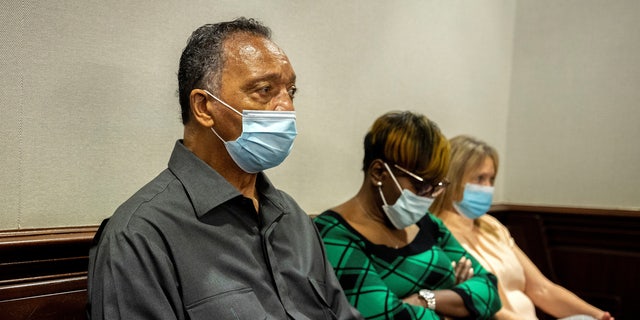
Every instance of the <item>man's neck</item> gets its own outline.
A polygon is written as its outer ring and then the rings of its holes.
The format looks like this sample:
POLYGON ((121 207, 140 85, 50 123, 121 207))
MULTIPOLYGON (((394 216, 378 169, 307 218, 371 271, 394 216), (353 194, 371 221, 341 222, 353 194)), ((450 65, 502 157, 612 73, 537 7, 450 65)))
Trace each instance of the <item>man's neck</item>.
POLYGON ((256 187, 257 174, 251 174, 244 171, 238 167, 228 153, 223 143, 212 134, 208 134, 195 130, 190 130, 185 127, 184 136, 184 146, 206 163, 232 185, 244 196, 252 200, 257 212, 259 207, 259 199, 256 187))

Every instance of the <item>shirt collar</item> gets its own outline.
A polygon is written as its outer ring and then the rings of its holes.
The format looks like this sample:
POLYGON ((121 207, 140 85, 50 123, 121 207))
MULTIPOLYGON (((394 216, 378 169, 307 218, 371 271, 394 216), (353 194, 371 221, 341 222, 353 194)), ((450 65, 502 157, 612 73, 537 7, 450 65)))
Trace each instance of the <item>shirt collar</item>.
MULTIPOLYGON (((168 164, 169 169, 182 183, 194 207, 197 216, 200 217, 207 213, 214 208, 231 199, 242 195, 238 190, 216 171, 185 147, 181 139, 176 142, 168 164)), ((287 211, 284 199, 264 174, 260 171, 257 178, 256 185, 257 189, 260 194, 263 201, 268 199, 285 212, 287 211)))

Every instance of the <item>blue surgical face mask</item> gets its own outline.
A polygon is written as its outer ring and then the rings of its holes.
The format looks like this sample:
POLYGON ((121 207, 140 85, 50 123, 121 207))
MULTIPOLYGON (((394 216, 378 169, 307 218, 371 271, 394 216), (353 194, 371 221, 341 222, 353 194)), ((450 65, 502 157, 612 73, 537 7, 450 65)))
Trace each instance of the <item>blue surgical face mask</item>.
POLYGON ((433 198, 419 196, 407 189, 402 189, 399 183, 391 171, 388 165, 384 163, 387 170, 390 174, 396 185, 401 192, 400 196, 393 205, 388 205, 381 188, 381 183, 377 186, 383 202, 383 210, 396 229, 403 229, 417 222, 425 216, 434 200, 433 198))
POLYGON ((477 219, 486 213, 490 208, 492 201, 494 190, 494 186, 485 186, 467 183, 465 187, 462 201, 454 203, 454 208, 462 215, 470 219, 477 219))
POLYGON ((242 116, 242 133, 235 141, 224 141, 216 131, 212 128, 213 133, 223 142, 229 154, 236 164, 243 170, 248 173, 256 173, 276 166, 282 163, 289 154, 292 148, 294 140, 297 135, 295 111, 275 111, 253 110, 245 110, 241 113, 220 99, 205 90, 210 96, 231 110, 242 116))

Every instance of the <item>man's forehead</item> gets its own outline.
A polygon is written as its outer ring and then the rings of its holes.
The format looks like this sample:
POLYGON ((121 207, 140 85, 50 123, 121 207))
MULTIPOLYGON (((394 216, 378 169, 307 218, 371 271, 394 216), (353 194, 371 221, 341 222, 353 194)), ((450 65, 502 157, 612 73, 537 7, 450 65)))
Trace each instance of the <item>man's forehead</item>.
POLYGON ((225 52, 228 58, 233 58, 245 60, 258 60, 266 58, 266 56, 281 57, 286 58, 286 56, 282 50, 272 41, 262 36, 244 33, 241 33, 230 36, 225 42, 225 52))
POLYGON ((261 36, 246 33, 232 36, 225 41, 225 53, 223 72, 223 77, 236 77, 240 75, 251 81, 264 80, 268 78, 275 79, 284 79, 288 82, 295 81, 295 73, 287 57, 284 53, 275 43, 268 39, 261 36))

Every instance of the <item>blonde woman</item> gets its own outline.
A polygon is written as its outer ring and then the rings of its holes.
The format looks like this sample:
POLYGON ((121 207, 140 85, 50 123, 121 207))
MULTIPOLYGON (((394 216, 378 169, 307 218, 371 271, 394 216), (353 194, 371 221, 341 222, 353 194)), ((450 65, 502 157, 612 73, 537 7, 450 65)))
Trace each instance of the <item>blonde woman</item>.
POLYGON ((568 290, 554 283, 544 276, 534 264, 514 242, 507 228, 492 216, 486 214, 490 207, 493 193, 494 182, 498 169, 499 159, 496 150, 484 142, 462 134, 450 140, 451 150, 451 160, 447 177, 450 183, 449 187, 438 196, 431 209, 445 224, 465 249, 477 259, 483 267, 497 276, 499 292, 503 307, 496 315, 495 319, 536 319, 536 307, 557 318, 576 319, 590 319, 613 320, 610 314, 589 304, 568 290))

